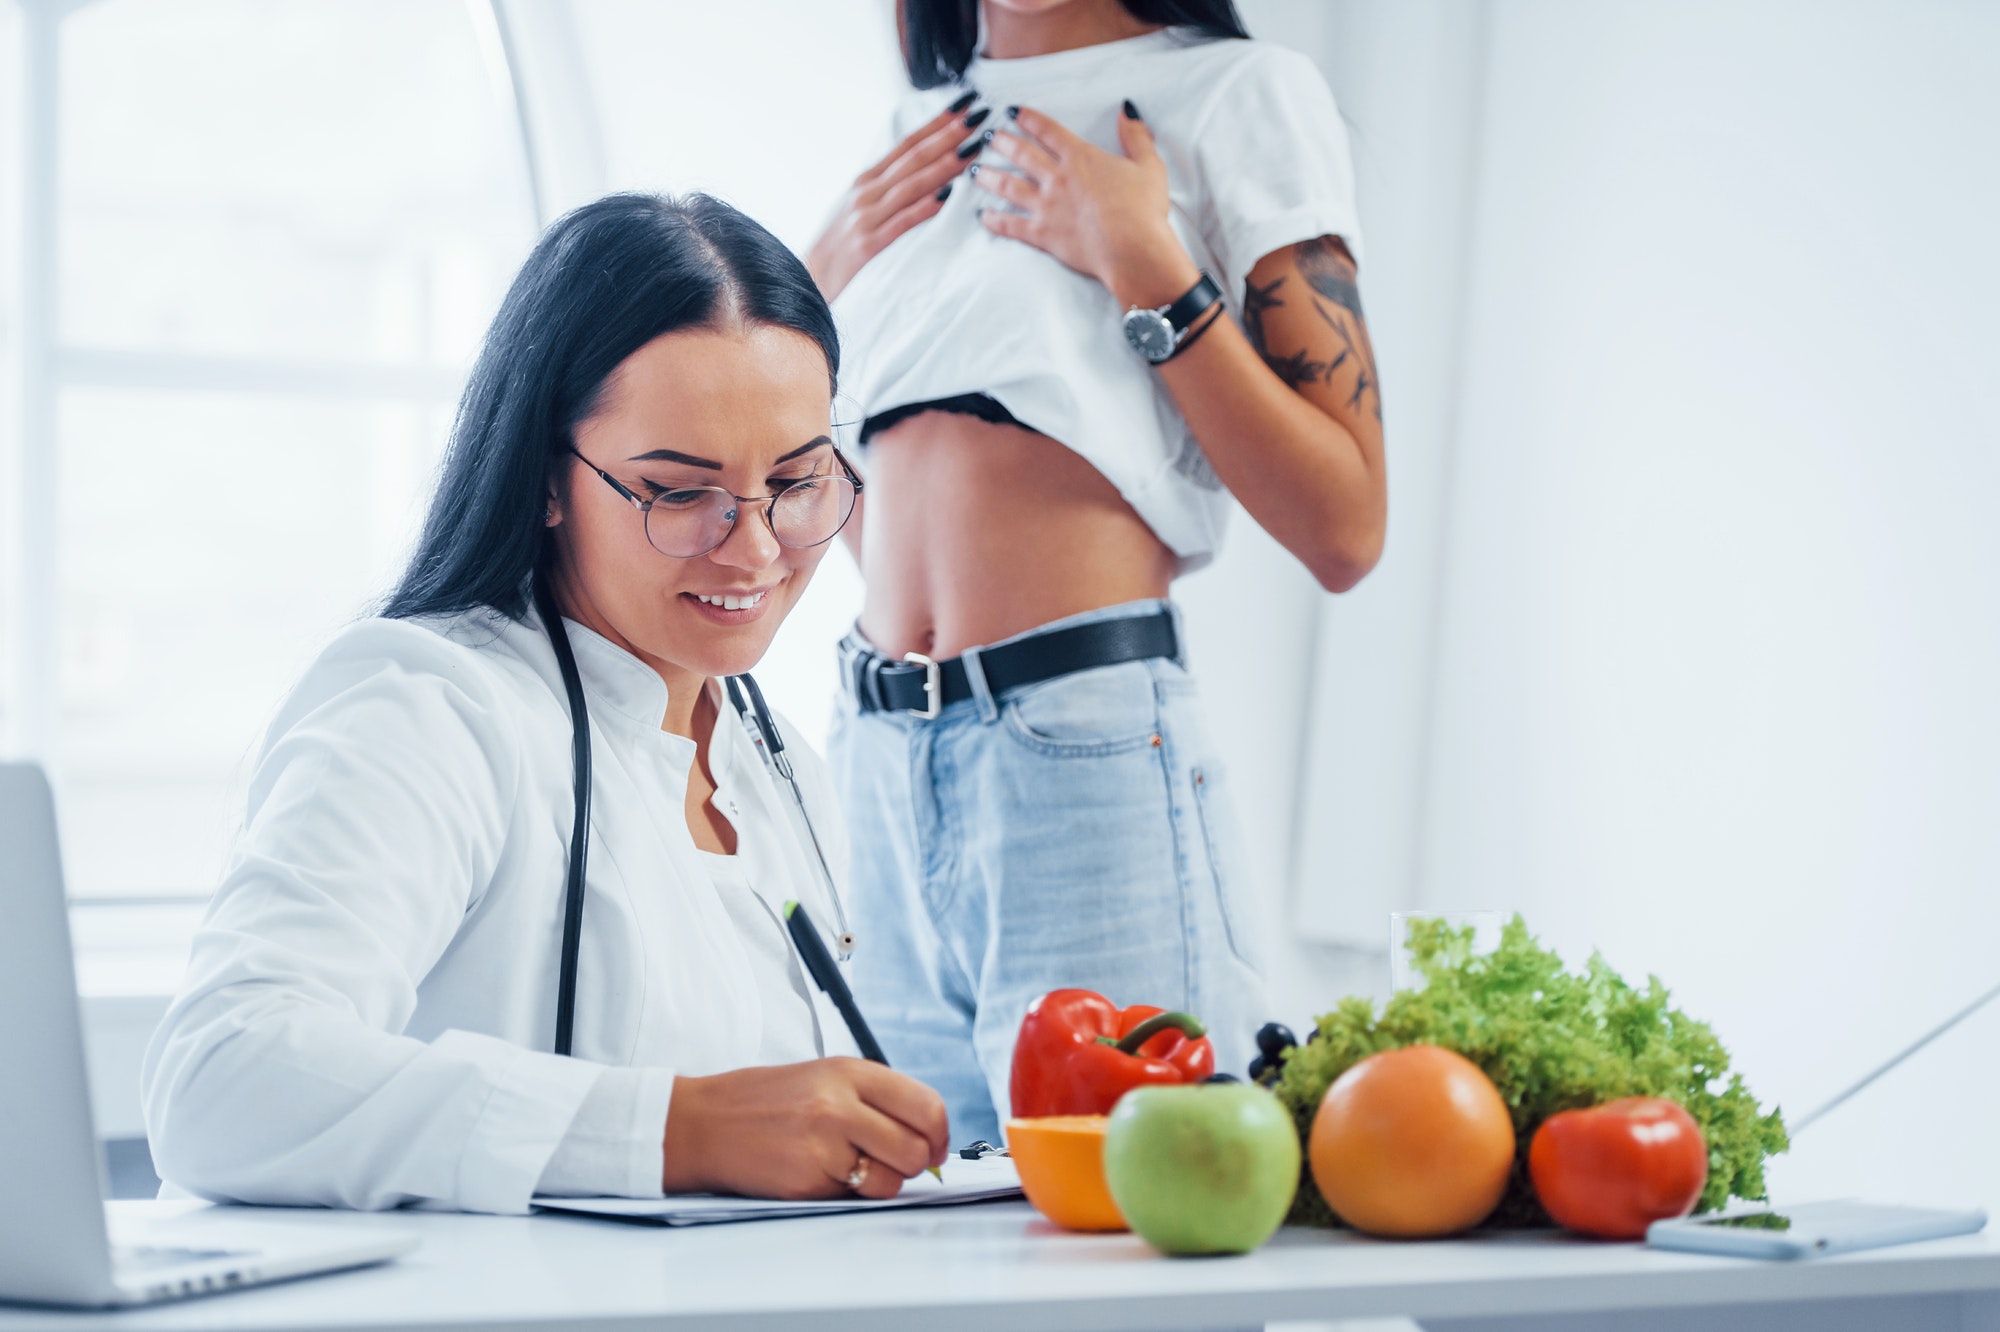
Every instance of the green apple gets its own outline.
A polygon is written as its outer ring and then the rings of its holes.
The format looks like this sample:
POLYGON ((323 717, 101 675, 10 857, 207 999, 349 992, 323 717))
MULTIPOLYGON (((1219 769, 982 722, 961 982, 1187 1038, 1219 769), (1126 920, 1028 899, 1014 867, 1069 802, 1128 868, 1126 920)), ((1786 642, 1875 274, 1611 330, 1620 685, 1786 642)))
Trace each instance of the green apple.
POLYGON ((1300 1178, 1301 1148, 1291 1116, 1270 1092, 1249 1083, 1137 1087, 1117 1101, 1108 1122, 1102 1162, 1110 1192, 1131 1229, 1156 1248, 1168 1254, 1243 1253, 1257 1248, 1273 1235, 1289 1209, 1300 1178))

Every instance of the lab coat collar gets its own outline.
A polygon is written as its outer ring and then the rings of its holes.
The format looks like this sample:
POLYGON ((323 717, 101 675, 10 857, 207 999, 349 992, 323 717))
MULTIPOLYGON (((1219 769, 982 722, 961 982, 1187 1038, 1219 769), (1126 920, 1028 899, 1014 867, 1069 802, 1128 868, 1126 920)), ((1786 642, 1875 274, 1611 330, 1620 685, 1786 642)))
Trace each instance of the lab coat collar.
MULTIPOLYGON (((667 685, 650 665, 584 625, 565 615, 563 621, 593 721, 608 720, 607 713, 642 730, 661 732, 668 701, 667 685)), ((534 641, 528 646, 529 660, 547 663, 542 670, 559 700, 564 697, 560 667, 538 608, 531 603, 520 625, 534 641)))
MULTIPOLYGON (((607 711, 638 730, 654 735, 671 750, 687 746, 687 761, 693 762, 694 741, 662 730, 668 699, 667 685, 650 665, 591 629, 565 616, 564 620, 593 719, 602 725, 607 711)), ((739 758, 738 745, 748 743, 742 724, 720 681, 711 678, 706 685, 716 709, 716 735, 709 752, 709 769, 719 796, 732 795, 739 758)), ((539 614, 531 610, 533 631, 554 663, 553 648, 541 626, 539 614)), ((559 667, 555 687, 561 693, 559 667)), ((736 816, 733 808, 724 812, 736 816)))
POLYGON ((587 627, 565 616, 564 621, 590 705, 594 713, 601 708, 643 728, 659 731, 666 716, 668 692, 665 682, 650 665, 587 627))

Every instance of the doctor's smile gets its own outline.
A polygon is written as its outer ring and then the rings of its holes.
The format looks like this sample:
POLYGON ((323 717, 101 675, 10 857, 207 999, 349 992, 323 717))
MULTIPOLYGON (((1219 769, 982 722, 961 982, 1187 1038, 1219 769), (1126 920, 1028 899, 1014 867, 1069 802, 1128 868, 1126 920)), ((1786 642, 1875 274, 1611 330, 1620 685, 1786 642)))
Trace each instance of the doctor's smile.
POLYGON ((751 594, 738 596, 726 595, 709 596, 704 594, 682 593, 683 598, 692 598, 705 616, 718 624, 744 624, 758 619, 764 611, 769 588, 751 594))

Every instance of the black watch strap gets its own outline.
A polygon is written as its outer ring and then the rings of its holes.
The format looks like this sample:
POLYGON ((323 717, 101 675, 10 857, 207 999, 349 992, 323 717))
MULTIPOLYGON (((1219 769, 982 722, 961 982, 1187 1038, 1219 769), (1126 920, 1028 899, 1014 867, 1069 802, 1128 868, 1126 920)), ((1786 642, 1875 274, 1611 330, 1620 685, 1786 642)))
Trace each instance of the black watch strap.
POLYGON ((1192 288, 1164 309, 1162 313, 1177 337, 1186 331, 1196 318, 1222 297, 1222 291, 1213 277, 1203 270, 1192 288))

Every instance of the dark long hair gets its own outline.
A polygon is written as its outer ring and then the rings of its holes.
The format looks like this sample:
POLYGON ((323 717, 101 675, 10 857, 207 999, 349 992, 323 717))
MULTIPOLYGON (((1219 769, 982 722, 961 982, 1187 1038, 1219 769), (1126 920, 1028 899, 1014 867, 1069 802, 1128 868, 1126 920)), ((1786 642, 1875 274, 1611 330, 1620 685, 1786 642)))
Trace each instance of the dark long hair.
MULTIPOLYGON (((900 0, 899 16, 905 65, 912 85, 922 90, 960 81, 970 62, 977 38, 979 0, 900 0)), ((1125 10, 1140 22, 1183 28, 1211 38, 1249 38, 1248 32, 1232 0, 1120 0, 1125 10)))
POLYGON ((731 316, 797 331, 817 341, 826 356, 831 397, 840 354, 829 308, 803 264, 765 228, 713 197, 617 194, 579 208, 557 221, 535 246, 502 302, 467 384, 417 549, 381 613, 394 618, 456 613, 485 606, 518 620, 526 613, 528 578, 548 550, 544 515, 552 471, 567 450, 573 428, 591 414, 607 377, 631 354, 661 334, 714 324, 731 316))

